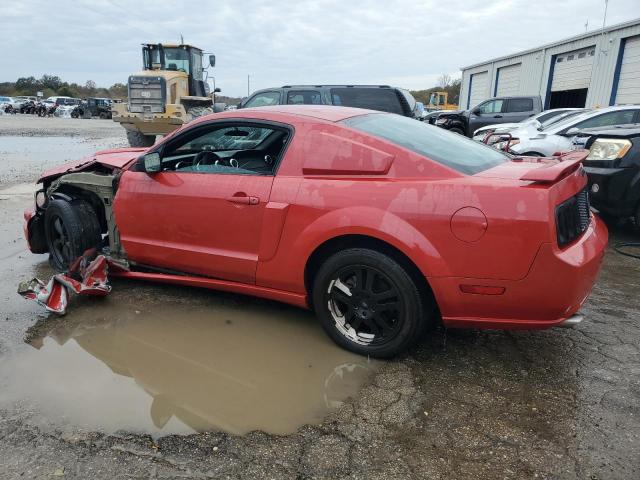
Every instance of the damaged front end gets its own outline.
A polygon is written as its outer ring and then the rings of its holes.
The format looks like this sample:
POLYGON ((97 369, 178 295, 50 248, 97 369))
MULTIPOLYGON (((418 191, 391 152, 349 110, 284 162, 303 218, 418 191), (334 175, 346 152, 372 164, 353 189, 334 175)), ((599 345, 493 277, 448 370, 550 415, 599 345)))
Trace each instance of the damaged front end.
POLYGON ((71 206, 82 204, 80 219, 89 220, 94 226, 92 240, 81 249, 76 248, 76 253, 68 256, 63 268, 59 263, 51 262, 56 271, 66 271, 55 276, 47 283, 34 279, 20 284, 19 293, 26 298, 36 300, 52 313, 65 314, 69 291, 82 295, 106 295, 110 290, 107 281, 107 262, 117 270, 128 270, 129 266, 121 244, 113 210, 113 203, 122 169, 145 149, 119 149, 99 152, 91 157, 45 172, 38 182, 43 186, 35 193, 35 207, 24 212, 24 233, 30 250, 34 253, 54 252, 56 247, 51 218, 47 216, 47 210, 52 203, 66 202, 71 206), (93 252, 91 257, 98 256, 92 262, 87 252, 93 252))

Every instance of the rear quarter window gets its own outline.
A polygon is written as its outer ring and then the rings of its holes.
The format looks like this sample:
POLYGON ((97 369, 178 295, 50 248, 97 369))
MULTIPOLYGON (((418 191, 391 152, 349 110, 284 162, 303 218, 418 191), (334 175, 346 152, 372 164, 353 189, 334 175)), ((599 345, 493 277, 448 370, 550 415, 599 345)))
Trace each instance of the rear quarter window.
POLYGON ((381 88, 348 88, 332 88, 330 92, 333 105, 359 108, 375 110, 398 114, 402 115, 404 113, 398 96, 394 90, 381 88))
POLYGON ((509 100, 508 107, 508 112, 527 112, 533 110, 533 100, 529 98, 525 98, 519 99, 515 98, 509 100))
POLYGON ((381 114, 369 114, 345 119, 342 123, 356 130, 384 139, 464 174, 471 175, 478 173, 510 160, 508 156, 495 149, 469 139, 461 135, 402 116, 381 114))

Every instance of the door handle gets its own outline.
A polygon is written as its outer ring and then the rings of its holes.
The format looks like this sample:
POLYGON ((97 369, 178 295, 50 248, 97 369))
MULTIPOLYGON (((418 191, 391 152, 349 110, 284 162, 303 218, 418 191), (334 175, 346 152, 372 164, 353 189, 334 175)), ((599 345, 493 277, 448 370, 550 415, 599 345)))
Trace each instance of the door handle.
POLYGON ((492 118, 502 118, 502 115, 496 115, 492 118))
POLYGON ((259 205, 259 198, 254 196, 240 195, 234 195, 225 199, 232 203, 240 204, 245 205, 259 205))

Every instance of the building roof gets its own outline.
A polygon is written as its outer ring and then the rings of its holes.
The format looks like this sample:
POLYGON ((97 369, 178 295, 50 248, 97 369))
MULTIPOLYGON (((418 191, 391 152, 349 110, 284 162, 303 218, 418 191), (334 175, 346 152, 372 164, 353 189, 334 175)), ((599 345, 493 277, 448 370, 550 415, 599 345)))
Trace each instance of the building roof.
POLYGON ((640 25, 640 18, 635 19, 606 27, 603 29, 594 30, 560 40, 537 47, 494 58, 486 61, 480 62, 467 66, 461 68, 462 71, 491 63, 535 52, 563 44, 607 33, 624 28, 636 25, 640 25))

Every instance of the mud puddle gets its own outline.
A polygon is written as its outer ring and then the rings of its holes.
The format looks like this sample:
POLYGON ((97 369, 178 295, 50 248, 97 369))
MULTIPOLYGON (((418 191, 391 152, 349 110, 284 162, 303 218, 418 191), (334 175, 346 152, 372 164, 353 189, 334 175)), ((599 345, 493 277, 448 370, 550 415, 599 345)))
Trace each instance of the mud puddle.
MULTIPOLYGON (((220 301, 214 294, 203 305, 189 306, 181 302, 153 305, 137 311, 133 302, 118 303, 114 295, 104 301, 79 301, 66 317, 54 321, 27 344, 8 355, 0 364, 0 407, 20 405, 34 411, 34 422, 61 428, 76 428, 110 433, 122 430, 160 435, 198 431, 219 430, 237 434, 259 429, 276 435, 290 433, 302 425, 320 423, 328 411, 357 393, 375 367, 374 363, 336 347, 327 337, 310 313, 268 302, 249 303, 220 301)), ((197 292, 200 299, 213 294, 197 292)))

